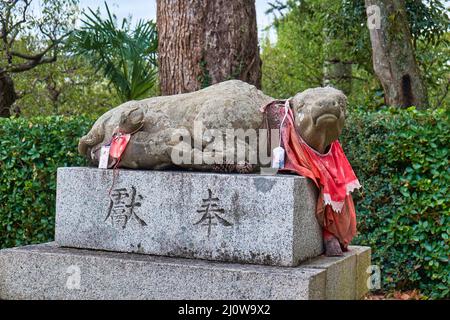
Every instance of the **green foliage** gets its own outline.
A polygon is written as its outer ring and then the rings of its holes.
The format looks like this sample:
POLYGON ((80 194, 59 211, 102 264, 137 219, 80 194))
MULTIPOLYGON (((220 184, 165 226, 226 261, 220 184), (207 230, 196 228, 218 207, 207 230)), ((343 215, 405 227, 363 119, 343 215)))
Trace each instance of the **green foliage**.
POLYGON ((276 42, 271 44, 268 38, 262 44, 262 55, 263 65, 262 88, 268 94, 275 97, 287 97, 311 87, 323 86, 324 82, 324 66, 326 61, 332 61, 337 58, 341 61, 352 64, 352 90, 349 96, 349 101, 355 104, 366 104, 370 108, 375 108, 383 103, 382 91, 378 80, 374 77, 371 64, 371 55, 368 30, 361 25, 359 14, 365 14, 364 4, 360 6, 351 6, 345 1, 305 0, 307 1, 287 1, 287 5, 280 8, 287 11, 281 19, 277 19, 274 26, 277 36, 276 42))
POLYGON ((41 115, 66 115, 89 114, 93 116, 99 116, 108 110, 120 104, 120 100, 116 96, 114 89, 108 85, 108 81, 81 57, 75 57, 61 54, 56 62, 39 66, 26 73, 14 74, 13 77, 18 98, 13 107, 14 110, 24 116, 29 117, 41 115))
POLYGON ((435 107, 450 107, 450 98, 448 95, 450 80, 450 65, 449 61, 450 51, 450 35, 449 30, 450 22, 447 10, 442 0, 424 0, 420 1, 412 0, 406 0, 407 14, 413 39, 413 43, 418 64, 421 70, 423 79, 428 90, 429 102, 430 106, 435 107))
POLYGON ((423 79, 428 89, 429 103, 431 107, 450 107, 450 97, 449 93, 450 85, 450 65, 449 61, 450 53, 450 33, 446 33, 430 50, 430 45, 422 41, 417 42, 416 47, 416 55, 419 66, 421 70, 423 79))
POLYGON ((96 13, 90 9, 90 15, 84 14, 85 19, 80 30, 74 32, 70 41, 74 52, 87 58, 97 70, 102 70, 106 78, 110 80, 116 89, 118 95, 122 102, 149 97, 155 90, 156 79, 157 75, 156 66, 157 39, 156 26, 152 21, 139 21, 133 31, 128 19, 123 19, 121 27, 117 26, 116 17, 112 15, 106 3, 105 4, 108 17, 105 21, 96 13))
POLYGON ((409 289, 418 288, 431 298, 449 298, 450 278, 449 256, 450 248, 450 201, 449 194, 450 178, 449 157, 450 125, 449 112, 441 109, 430 112, 420 112, 412 108, 405 110, 385 110, 377 112, 355 111, 350 114, 342 140, 343 146, 350 161, 363 186, 362 192, 355 196, 360 233, 355 242, 371 246, 373 253, 373 263, 381 267, 383 285, 385 289, 409 289))
POLYGON ((43 0, 39 1, 27 0, 14 1, 4 0, 0 0, 0 21, 2 33, 0 49, 0 72, 15 73, 28 71, 40 64, 49 63, 53 63, 60 49, 64 39, 71 33, 75 25, 78 11, 78 0, 43 0), (23 46, 24 41, 30 44, 25 49, 23 46), (39 9, 39 14, 36 13, 35 9, 39 9))
POLYGON ((30 119, 18 118, 6 119, 0 118, 0 192, 0 248, 19 246, 32 243, 40 243, 49 241, 53 239, 54 229, 56 178, 56 171, 57 167, 85 165, 85 161, 77 152, 78 138, 88 131, 93 122, 90 118, 82 116, 72 117, 55 116, 57 117, 38 117, 30 119))
MULTIPOLYGON (((367 110, 375 110, 384 106, 384 92, 372 69, 372 55, 367 25, 364 0, 278 0, 272 2, 268 13, 282 15, 275 19, 273 26, 277 35, 277 42, 271 43, 267 38, 262 44, 263 75, 262 80, 263 89, 270 95, 276 97, 287 97, 310 87, 320 86, 325 83, 324 68, 327 60, 337 60, 352 63, 352 89, 348 97, 352 105, 365 105, 367 110)), ((406 4, 415 53, 429 97, 429 107, 436 108, 450 106, 449 83, 450 65, 448 60, 449 54, 449 17, 442 0, 407 0, 406 4)))
POLYGON ((311 8, 310 4, 311 0, 303 3, 302 7, 295 10, 292 9, 283 19, 276 24, 277 42, 273 44, 267 38, 262 44, 263 51, 261 57, 263 61, 262 70, 262 86, 264 91, 269 95, 276 97, 287 97, 311 87, 321 86, 323 77, 323 65, 324 61, 323 44, 324 39, 322 30, 323 26, 322 21, 317 19, 315 12, 311 8))
POLYGON ((436 45, 443 36, 448 32, 449 24, 448 9, 446 9, 445 1, 439 0, 424 0, 420 1, 414 0, 406 0, 405 2, 408 19, 410 23, 410 28, 414 41, 421 40, 425 42, 429 45, 436 45))
POLYGON ((78 114, 87 112, 98 115, 120 103, 113 93, 109 90, 108 81, 83 59, 67 53, 66 36, 73 30, 78 13, 78 0, 51 0, 41 1, 38 9, 36 1, 8 1, 0 0, 0 16, 1 24, 6 24, 7 36, 3 41, 5 45, 0 47, 0 74, 3 70, 11 70, 9 76, 13 79, 17 99, 11 109, 13 114, 27 116, 64 114, 65 115, 78 114), (38 10, 40 14, 33 14, 38 10))

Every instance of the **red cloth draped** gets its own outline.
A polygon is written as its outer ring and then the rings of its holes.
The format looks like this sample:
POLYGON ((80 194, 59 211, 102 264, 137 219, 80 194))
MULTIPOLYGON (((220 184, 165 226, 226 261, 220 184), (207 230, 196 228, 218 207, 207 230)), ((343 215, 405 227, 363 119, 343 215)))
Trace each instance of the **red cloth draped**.
MULTIPOLYGON (((317 204, 316 215, 319 222, 326 232, 333 234, 345 249, 356 234, 356 215, 351 193, 356 188, 360 187, 358 180, 351 167, 344 153, 340 144, 337 140, 331 144, 327 153, 321 154, 306 144, 306 143, 296 131, 292 110, 289 110, 289 114, 286 118, 285 124, 281 130, 283 146, 286 152, 285 159, 285 167, 281 170, 288 170, 309 178, 316 184, 320 191, 317 204)), ((284 109, 280 107, 280 113, 284 114, 284 109)))

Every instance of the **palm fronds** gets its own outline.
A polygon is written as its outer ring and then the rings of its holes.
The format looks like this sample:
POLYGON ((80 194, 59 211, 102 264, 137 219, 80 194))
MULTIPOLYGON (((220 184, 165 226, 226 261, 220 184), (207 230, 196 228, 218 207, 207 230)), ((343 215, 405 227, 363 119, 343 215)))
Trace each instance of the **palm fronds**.
POLYGON ((76 54, 86 57, 97 71, 102 71, 104 75, 114 86, 121 100, 125 101, 145 98, 156 84, 157 72, 156 66, 157 40, 156 26, 154 22, 140 20, 132 30, 128 19, 123 19, 121 26, 117 27, 117 19, 110 11, 106 3, 107 19, 102 19, 98 13, 89 8, 90 15, 85 13, 82 21, 82 27, 74 32, 70 41, 72 49, 76 54))

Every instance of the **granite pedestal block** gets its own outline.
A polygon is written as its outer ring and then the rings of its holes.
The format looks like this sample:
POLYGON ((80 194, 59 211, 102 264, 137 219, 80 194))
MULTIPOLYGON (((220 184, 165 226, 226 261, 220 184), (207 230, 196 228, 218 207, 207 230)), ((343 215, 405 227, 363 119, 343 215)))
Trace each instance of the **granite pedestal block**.
POLYGON ((350 299, 361 298, 355 294, 361 289, 355 281, 361 281, 354 269, 367 270, 368 260, 362 259, 358 262, 357 255, 370 255, 370 249, 362 247, 354 247, 343 257, 328 258, 320 257, 296 267, 281 267, 228 263, 127 253, 117 253, 102 251, 62 248, 52 243, 0 250, 0 299, 226 299, 235 300, 258 299, 350 299), (351 269, 346 268, 351 265, 351 269))
POLYGON ((123 252, 194 258, 232 262, 285 266, 294 266, 307 259, 321 254, 323 250, 321 231, 315 217, 317 191, 314 185, 306 178, 293 175, 264 176, 256 174, 224 174, 191 172, 119 170, 117 178, 113 179, 113 170, 82 168, 59 168, 57 182, 56 225, 55 240, 59 246, 123 252))

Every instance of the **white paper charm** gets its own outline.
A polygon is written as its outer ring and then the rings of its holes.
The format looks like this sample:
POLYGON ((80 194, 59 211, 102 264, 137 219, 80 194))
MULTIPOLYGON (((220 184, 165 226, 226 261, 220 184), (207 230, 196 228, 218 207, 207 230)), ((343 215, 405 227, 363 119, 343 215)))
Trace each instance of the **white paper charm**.
POLYGON ((110 146, 108 145, 106 146, 102 146, 100 151, 100 155, 99 164, 98 168, 103 169, 107 169, 108 165, 109 158, 110 146))
POLYGON ((277 147, 273 149, 272 156, 272 168, 280 169, 284 168, 284 162, 285 152, 284 148, 280 147, 277 147))

